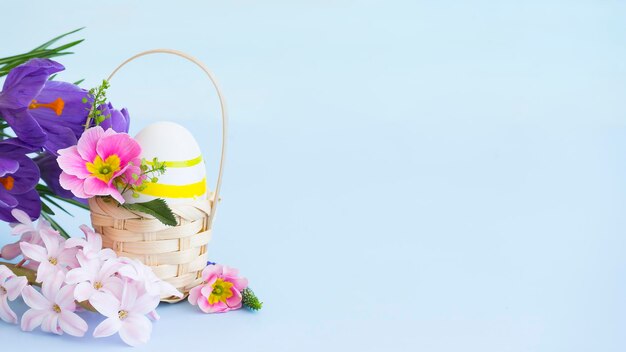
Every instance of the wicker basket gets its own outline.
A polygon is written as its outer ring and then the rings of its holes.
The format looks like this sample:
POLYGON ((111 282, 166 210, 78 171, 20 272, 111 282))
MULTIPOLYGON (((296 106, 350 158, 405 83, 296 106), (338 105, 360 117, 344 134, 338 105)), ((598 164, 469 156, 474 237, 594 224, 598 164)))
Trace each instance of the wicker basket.
MULTIPOLYGON (((104 247, 113 249, 118 255, 137 259, 149 266, 158 277, 170 283, 186 296, 190 289, 201 283, 201 271, 206 265, 208 257, 206 247, 211 238, 211 231, 221 184, 226 146, 227 116, 225 103, 215 77, 201 62, 184 53, 168 49, 157 49, 140 53, 127 60, 115 69, 108 79, 110 81, 117 71, 129 62, 144 55, 159 53, 176 55, 195 63, 209 78, 216 90, 220 101, 222 120, 222 143, 220 163, 217 180, 214 192, 209 192, 206 199, 199 199, 186 204, 177 204, 170 206, 178 221, 178 226, 166 226, 152 216, 144 213, 129 210, 118 206, 117 202, 99 197, 90 198, 89 203, 92 224, 95 230, 102 235, 104 247)), ((167 302, 175 302, 182 299, 175 297, 162 297, 161 300, 167 302)))

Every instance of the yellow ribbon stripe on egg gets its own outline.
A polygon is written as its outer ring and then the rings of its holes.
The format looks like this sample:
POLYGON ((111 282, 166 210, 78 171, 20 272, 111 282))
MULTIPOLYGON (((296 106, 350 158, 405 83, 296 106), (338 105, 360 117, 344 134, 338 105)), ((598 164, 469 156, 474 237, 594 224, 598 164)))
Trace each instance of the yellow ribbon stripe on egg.
POLYGON ((206 191, 206 178, 203 178, 200 182, 184 185, 176 185, 156 183, 147 183, 147 187, 142 191, 140 193, 151 196, 169 198, 194 198, 203 195, 206 191))
MULTIPOLYGON (((166 167, 173 168, 182 168, 194 166, 198 164, 202 161, 202 156, 199 156, 193 159, 182 161, 166 161, 162 163, 164 163, 166 167)), ((150 161, 146 160, 146 164, 152 166, 154 165, 152 161, 150 161)))
MULTIPOLYGON (((206 178, 204 178, 200 181, 195 183, 183 185, 176 185, 148 182, 146 188, 139 193, 151 196, 167 198, 195 198, 201 196, 206 193, 206 178)), ((195 166, 202 162, 202 156, 199 156, 193 159, 181 161, 164 161, 166 168, 183 168, 195 166)), ((146 161, 146 164, 153 166, 153 161, 146 161)))

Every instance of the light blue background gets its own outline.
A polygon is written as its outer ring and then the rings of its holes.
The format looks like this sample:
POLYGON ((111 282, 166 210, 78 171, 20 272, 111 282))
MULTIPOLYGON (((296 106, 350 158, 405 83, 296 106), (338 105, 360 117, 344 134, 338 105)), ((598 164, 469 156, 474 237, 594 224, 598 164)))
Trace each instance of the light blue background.
MULTIPOLYGON (((58 34, 84 25, 88 27, 74 38, 86 37, 74 55, 60 59, 68 70, 58 78, 71 81, 86 77, 85 87, 93 86, 123 60, 138 51, 159 47, 175 48, 194 54, 214 70, 222 84, 231 112, 228 161, 224 179, 223 198, 209 250, 213 260, 239 267, 266 305, 259 314, 240 311, 223 315, 203 315, 188 304, 162 306, 150 345, 140 350, 173 351, 179 346, 212 351, 625 351, 626 347, 626 236, 626 141, 626 4, 621 1, 316 1, 115 1, 11 2, 2 6, 1 57, 22 52, 58 34)), ((115 106, 130 108, 134 133, 151 121, 176 120, 193 130, 211 163, 208 171, 214 176, 219 134, 215 97, 193 65, 168 57, 151 57, 128 67, 113 81, 110 96, 115 106)), ((0 323, 1 350, 94 351, 124 348, 118 337, 97 340, 24 333, 16 327, 0 323)), ((89 221, 85 213, 64 223, 70 226, 89 221)), ((91 333, 99 318, 89 319, 91 333)), ((5 234, 0 243, 12 240, 5 234)))

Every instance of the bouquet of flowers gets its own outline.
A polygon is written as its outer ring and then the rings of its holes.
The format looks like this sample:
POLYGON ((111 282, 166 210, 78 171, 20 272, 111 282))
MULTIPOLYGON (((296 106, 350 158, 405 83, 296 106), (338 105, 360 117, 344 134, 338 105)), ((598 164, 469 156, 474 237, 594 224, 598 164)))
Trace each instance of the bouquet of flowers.
MULTIPOLYGON (((0 59, 0 77, 6 76, 0 96, 0 220, 11 224, 12 234, 20 238, 15 243, 4 246, 0 251, 0 257, 10 261, 22 257, 18 263, 0 262, 0 319, 10 323, 18 323, 17 317, 7 303, 21 296, 30 309, 21 318, 21 330, 30 331, 38 327, 47 332, 83 336, 88 328, 86 323, 76 312, 97 312, 107 318, 94 329, 94 337, 104 337, 118 333, 123 341, 134 346, 148 342, 153 322, 159 318, 155 310, 162 295, 183 297, 177 289, 156 277, 149 267, 136 260, 117 256, 111 249, 102 248, 102 237, 84 224, 80 228, 84 236, 73 237, 56 221, 54 209, 69 213, 64 203, 88 210, 86 199, 105 196, 122 207, 148 213, 167 225, 176 225, 176 220, 164 199, 157 199, 141 203, 127 204, 123 195, 137 196, 149 182, 156 183, 160 175, 166 172, 165 164, 155 160, 141 160, 141 146, 128 134, 130 119, 127 109, 116 109, 106 98, 107 81, 90 90, 82 89, 79 82, 70 83, 56 80, 56 75, 65 68, 50 58, 70 54, 67 50, 83 41, 79 40, 52 48, 56 43, 77 30, 52 39, 27 53, 0 59)), ((209 262, 202 273, 203 283, 189 292, 189 302, 207 313, 224 312, 245 306, 257 311, 261 304, 236 269, 209 262)))

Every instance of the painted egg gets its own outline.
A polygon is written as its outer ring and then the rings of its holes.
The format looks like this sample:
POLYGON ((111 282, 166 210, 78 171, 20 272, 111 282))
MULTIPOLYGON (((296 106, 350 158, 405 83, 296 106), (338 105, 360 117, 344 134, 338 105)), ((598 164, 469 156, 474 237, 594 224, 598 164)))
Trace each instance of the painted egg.
POLYGON ((147 126, 134 137, 142 148, 142 158, 148 162, 148 166, 152 166, 152 160, 156 157, 159 162, 164 162, 166 167, 165 173, 159 176, 157 183, 148 182, 147 187, 139 193, 139 198, 133 198, 131 192, 125 192, 124 196, 127 202, 132 203, 149 201, 158 198, 165 199, 169 205, 189 202, 190 199, 204 198, 207 192, 206 179, 206 170, 199 146, 192 134, 185 128, 173 122, 158 122, 147 126))

